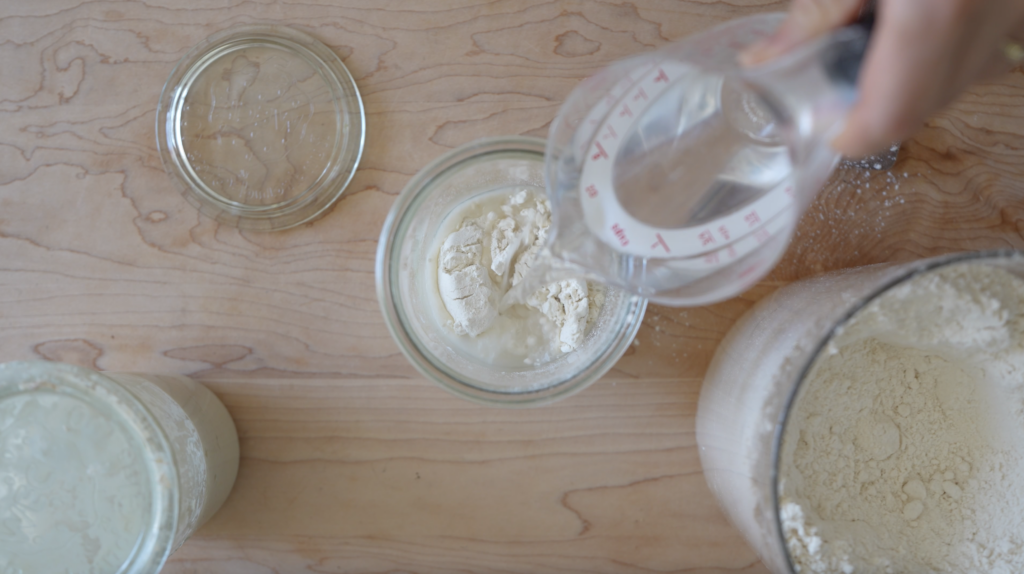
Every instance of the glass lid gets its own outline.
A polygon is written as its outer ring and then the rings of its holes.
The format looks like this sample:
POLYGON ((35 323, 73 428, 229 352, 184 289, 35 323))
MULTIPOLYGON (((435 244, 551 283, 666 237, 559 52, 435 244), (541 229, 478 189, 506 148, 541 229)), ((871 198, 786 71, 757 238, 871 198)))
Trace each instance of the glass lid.
POLYGON ((352 77, 337 55, 318 40, 292 29, 273 25, 244 25, 219 32, 198 45, 182 58, 165 84, 157 110, 157 143, 166 170, 182 184, 185 196, 205 214, 217 220, 246 229, 279 230, 299 225, 324 213, 343 192, 353 176, 362 153, 366 120, 360 95, 352 77))

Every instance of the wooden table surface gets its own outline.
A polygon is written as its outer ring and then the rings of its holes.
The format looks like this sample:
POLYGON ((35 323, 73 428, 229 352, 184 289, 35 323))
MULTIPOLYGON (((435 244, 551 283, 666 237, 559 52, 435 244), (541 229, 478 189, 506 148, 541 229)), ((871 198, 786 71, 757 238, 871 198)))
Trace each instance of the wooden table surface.
POLYGON ((488 572, 535 573, 764 572, 763 566, 719 511, 703 480, 694 439, 694 415, 703 372, 724 332, 754 301, 786 282, 836 268, 992 247, 1024 248, 1024 75, 1018 73, 973 90, 906 144, 892 173, 840 170, 806 215, 783 262, 768 279, 740 298, 693 310, 651 306, 635 344, 605 379, 562 403, 526 411, 479 407, 450 396, 418 375, 396 348, 383 323, 374 290, 374 259, 379 231, 391 203, 413 173, 442 152, 479 137, 508 134, 544 136, 559 105, 577 82, 612 61, 656 47, 728 19, 785 7, 783 2, 755 0, 635 0, 631 3, 590 0, 149 0, 142 2, 75 0, 4 0, 0 19, 0 360, 51 359, 109 370, 191 374, 209 385, 227 404, 241 436, 242 461, 235 489, 220 512, 172 557, 164 573, 488 572), (154 115, 160 89, 178 58, 202 39, 233 24, 261 21, 283 23, 317 36, 341 56, 362 91, 367 113, 366 153, 349 190, 324 219, 273 235, 241 232, 203 218, 185 201, 162 168, 154 143, 154 115))

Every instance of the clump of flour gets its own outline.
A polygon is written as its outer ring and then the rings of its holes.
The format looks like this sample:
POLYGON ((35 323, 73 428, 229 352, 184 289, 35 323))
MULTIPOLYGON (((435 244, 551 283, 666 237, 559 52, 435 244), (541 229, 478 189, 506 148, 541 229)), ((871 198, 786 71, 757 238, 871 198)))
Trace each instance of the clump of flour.
POLYGON ((790 557, 800 573, 1024 572, 1024 281, 993 266, 964 263, 923 274, 887 292, 855 316, 817 359, 792 410, 784 437, 780 473, 780 511, 790 557))
POLYGON ((546 198, 523 188, 496 197, 485 197, 461 217, 455 230, 447 236, 438 253, 438 293, 451 319, 449 325, 456 335, 477 337, 493 331, 502 331, 494 336, 495 345, 508 347, 525 356, 523 361, 528 364, 540 364, 560 355, 574 351, 582 344, 589 325, 593 323, 604 301, 603 289, 584 280, 572 279, 557 281, 538 290, 528 297, 525 306, 518 305, 499 313, 502 297, 513 286, 519 283, 535 263, 546 242, 551 220, 550 204, 546 198))

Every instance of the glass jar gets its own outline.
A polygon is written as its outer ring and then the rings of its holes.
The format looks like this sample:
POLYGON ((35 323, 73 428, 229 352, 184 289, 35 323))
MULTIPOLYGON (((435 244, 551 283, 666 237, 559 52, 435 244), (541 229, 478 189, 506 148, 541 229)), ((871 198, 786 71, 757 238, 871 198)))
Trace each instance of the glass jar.
POLYGON ((836 272, 788 285, 759 302, 739 320, 721 343, 706 374, 699 401, 697 417, 697 443, 707 483, 731 522, 737 527, 774 574, 796 573, 783 533, 779 502, 780 467, 783 439, 795 401, 816 360, 862 309, 883 295, 923 273, 964 262, 995 266, 1024 279, 1024 254, 1014 251, 991 251, 949 255, 897 265, 878 265, 836 272))
POLYGON ((461 397, 490 405, 523 406, 547 403, 581 390, 607 372, 628 348, 640 326, 647 302, 644 298, 608 288, 602 310, 578 349, 541 365, 510 368, 482 362, 455 348, 440 332, 446 317, 437 311, 436 274, 429 273, 429 261, 436 262, 435 241, 447 215, 471 198, 511 187, 527 188, 544 197, 544 140, 525 137, 502 137, 477 140, 444 154, 415 175, 396 200, 386 220, 379 241, 376 264, 377 294, 390 332, 407 358, 424 376, 461 397))
POLYGON ((172 552, 217 511, 227 497, 237 475, 239 451, 236 429, 225 407, 209 390, 187 377, 105 373, 49 361, 0 364, 0 513, 5 519, 0 534, 0 572, 157 573, 172 552))

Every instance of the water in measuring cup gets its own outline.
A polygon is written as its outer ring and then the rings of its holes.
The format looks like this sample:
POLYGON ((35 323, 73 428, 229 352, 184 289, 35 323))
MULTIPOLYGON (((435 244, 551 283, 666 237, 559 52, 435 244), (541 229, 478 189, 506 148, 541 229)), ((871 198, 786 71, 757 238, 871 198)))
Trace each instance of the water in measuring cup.
MULTIPOLYGON (((646 295, 665 293, 692 284, 692 291, 682 296, 693 302, 732 291, 731 283, 741 288, 745 278, 778 257, 786 242, 769 238, 788 235, 791 217, 750 207, 768 194, 779 197, 793 170, 777 119, 760 97, 735 76, 710 73, 677 63, 672 67, 673 84, 656 94, 646 108, 634 105, 645 81, 620 90, 620 100, 606 103, 606 118, 588 133, 576 133, 579 151, 589 148, 585 137, 603 141, 614 162, 607 186, 613 189, 619 208, 640 223, 628 231, 659 237, 673 237, 672 229, 694 237, 695 243, 663 243, 663 250, 637 254, 619 251, 614 241, 588 242, 581 235, 599 235, 617 216, 607 210, 602 217, 588 218, 579 210, 581 179, 568 177, 555 180, 554 196, 567 198, 559 207, 564 215, 555 240, 560 253, 572 252, 579 266, 551 258, 521 285, 509 292, 507 300, 516 300, 552 281, 589 271, 589 275, 646 295), (623 103, 633 103, 637 118, 623 126, 621 112, 623 103), (743 262, 732 274, 726 270, 733 262, 743 262)), ((574 160, 581 166, 592 158, 580 152, 574 160)), ((786 209, 790 199, 781 198, 778 209, 786 209)))
POLYGON ((626 135, 615 160, 613 173, 615 193, 624 210, 642 222, 656 228, 673 229, 702 225, 742 208, 778 186, 792 171, 788 152, 782 141, 778 123, 770 110, 754 92, 735 77, 706 73, 694 67, 639 114, 630 134, 626 135))

